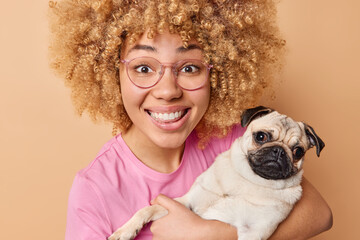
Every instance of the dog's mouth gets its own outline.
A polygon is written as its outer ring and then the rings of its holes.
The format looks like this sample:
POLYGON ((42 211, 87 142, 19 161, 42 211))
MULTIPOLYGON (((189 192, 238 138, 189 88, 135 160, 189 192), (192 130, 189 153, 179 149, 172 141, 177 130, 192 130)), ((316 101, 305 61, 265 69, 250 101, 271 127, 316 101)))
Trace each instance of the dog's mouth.
POLYGON ((268 147, 257 150, 248 154, 248 161, 250 166, 254 172, 261 177, 267 179, 275 180, 282 179, 286 179, 294 175, 298 172, 296 168, 293 165, 290 158, 286 153, 284 149, 278 146, 273 147, 268 147))

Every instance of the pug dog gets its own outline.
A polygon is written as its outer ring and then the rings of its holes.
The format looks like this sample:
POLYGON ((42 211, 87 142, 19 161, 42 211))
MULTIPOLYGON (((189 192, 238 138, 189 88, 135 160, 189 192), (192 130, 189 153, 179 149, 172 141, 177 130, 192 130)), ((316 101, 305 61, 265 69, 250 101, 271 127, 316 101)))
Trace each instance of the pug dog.
MULTIPOLYGON (((309 148, 316 146, 317 157, 325 145, 312 127, 302 122, 296 122, 290 118, 269 108, 260 106, 244 111, 241 122, 242 126, 247 128, 243 136, 235 140, 228 151, 220 154, 209 168, 197 178, 189 191, 184 196, 175 199, 203 218, 222 221, 236 227, 239 240, 263 240, 269 238, 280 223, 288 216, 294 205, 301 197, 302 192, 301 181, 303 172, 302 167, 305 153, 309 148)), ((139 210, 130 220, 110 236, 107 240, 124 240, 133 239, 144 225, 149 222, 161 218, 169 212, 160 205, 152 205, 139 210)))

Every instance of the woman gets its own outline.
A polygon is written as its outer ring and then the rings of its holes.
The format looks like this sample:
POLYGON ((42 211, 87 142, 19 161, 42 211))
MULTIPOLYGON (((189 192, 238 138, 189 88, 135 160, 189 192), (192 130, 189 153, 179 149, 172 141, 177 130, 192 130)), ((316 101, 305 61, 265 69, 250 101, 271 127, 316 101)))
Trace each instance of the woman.
MULTIPOLYGON (((190 187, 195 178, 212 163, 217 154, 228 149, 234 139, 242 135, 244 129, 237 124, 242 110, 256 104, 264 89, 270 82, 280 65, 284 42, 280 37, 275 22, 275 7, 273 1, 167 1, 65 0, 58 3, 51 3, 52 10, 51 14, 53 38, 51 45, 52 66, 71 88, 75 104, 80 113, 87 111, 94 120, 103 119, 113 123, 114 133, 121 132, 106 144, 92 163, 76 175, 69 199, 66 239, 104 239, 129 219, 136 211, 152 202, 162 205, 169 210, 169 214, 145 228, 136 239, 238 239, 235 228, 219 221, 204 220, 171 199, 183 195, 190 187)), ((305 239, 331 228, 331 212, 326 203, 310 183, 305 180, 302 185, 305 193, 290 215, 279 227, 270 239, 305 239)))

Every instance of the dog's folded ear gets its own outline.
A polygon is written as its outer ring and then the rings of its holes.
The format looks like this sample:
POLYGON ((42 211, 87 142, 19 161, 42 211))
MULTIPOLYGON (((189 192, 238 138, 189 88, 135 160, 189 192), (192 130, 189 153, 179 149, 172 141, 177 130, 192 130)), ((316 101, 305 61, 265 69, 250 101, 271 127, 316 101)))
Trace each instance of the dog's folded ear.
POLYGON ((261 106, 259 106, 257 107, 245 110, 242 114, 241 117, 241 126, 243 127, 247 127, 250 123, 252 121, 257 118, 267 114, 274 111, 274 110, 267 107, 261 106))
POLYGON ((317 135, 312 127, 304 123, 305 128, 305 132, 310 142, 310 147, 316 146, 316 151, 318 158, 320 155, 321 150, 325 147, 325 144, 318 135, 317 135))

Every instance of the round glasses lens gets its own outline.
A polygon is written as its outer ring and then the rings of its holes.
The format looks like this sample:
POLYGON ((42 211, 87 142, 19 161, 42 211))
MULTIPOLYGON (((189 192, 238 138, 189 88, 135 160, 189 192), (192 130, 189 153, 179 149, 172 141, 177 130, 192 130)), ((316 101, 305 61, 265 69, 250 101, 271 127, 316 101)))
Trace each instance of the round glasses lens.
POLYGON ((175 67, 177 75, 177 81, 178 85, 185 89, 192 90, 199 88, 206 82, 208 74, 208 69, 207 67, 202 61, 198 60, 185 60, 178 63, 177 63, 175 67))
POLYGON ((160 76, 161 72, 161 65, 156 59, 148 57, 143 57, 141 58, 136 58, 132 60, 128 63, 128 69, 127 69, 129 77, 134 84, 140 87, 150 87, 154 85, 158 80, 160 76))

